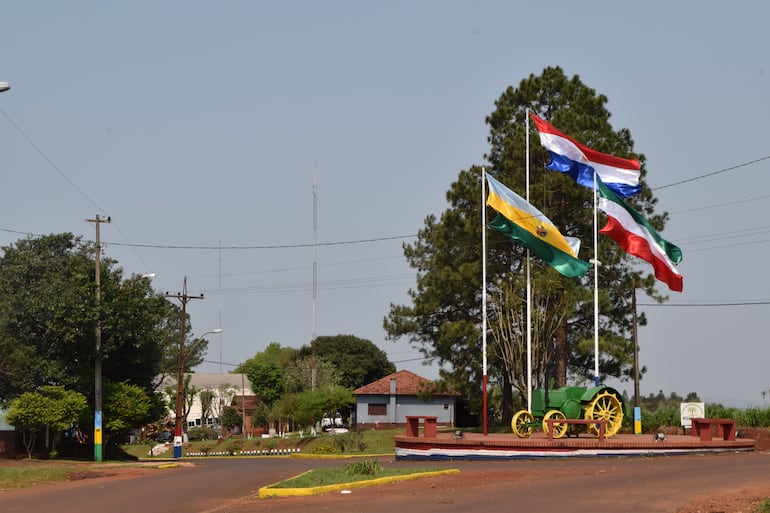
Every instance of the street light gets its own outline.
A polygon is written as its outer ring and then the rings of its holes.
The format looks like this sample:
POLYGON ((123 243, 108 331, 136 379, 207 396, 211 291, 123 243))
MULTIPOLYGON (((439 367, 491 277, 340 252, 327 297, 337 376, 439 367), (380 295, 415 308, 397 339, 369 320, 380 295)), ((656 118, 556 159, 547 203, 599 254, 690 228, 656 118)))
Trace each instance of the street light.
POLYGON ((0 92, 4 92, 9 90, 10 88, 10 84, 7 82, 0 82, 0 92))

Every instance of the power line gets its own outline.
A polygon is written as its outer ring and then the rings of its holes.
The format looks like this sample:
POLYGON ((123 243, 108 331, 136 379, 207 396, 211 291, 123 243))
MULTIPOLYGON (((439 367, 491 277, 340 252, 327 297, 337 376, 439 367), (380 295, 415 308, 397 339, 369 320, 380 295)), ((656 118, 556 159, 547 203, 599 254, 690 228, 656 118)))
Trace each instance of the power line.
POLYGON ((743 301, 729 302, 707 303, 668 303, 664 304, 654 303, 637 303, 641 306, 650 306, 673 307, 716 307, 739 306, 747 306, 770 305, 770 300, 759 300, 755 301, 743 301))
POLYGON ((733 166, 701 175, 665 185, 653 188, 650 190, 658 190, 683 184, 702 179, 737 169, 769 159, 770 159, 770 155, 768 155, 757 159, 733 166))

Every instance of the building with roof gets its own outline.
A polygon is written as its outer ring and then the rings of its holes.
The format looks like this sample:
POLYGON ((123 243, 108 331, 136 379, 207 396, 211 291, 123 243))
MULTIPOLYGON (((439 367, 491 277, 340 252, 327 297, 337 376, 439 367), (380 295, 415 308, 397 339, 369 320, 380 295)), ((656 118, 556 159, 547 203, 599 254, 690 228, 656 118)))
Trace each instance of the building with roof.
MULTIPOLYGON (((194 387, 197 391, 189 410, 185 429, 197 427, 205 427, 216 428, 221 426, 221 417, 224 409, 230 406, 236 407, 243 416, 245 432, 247 435, 252 434, 251 423, 251 415, 258 405, 258 401, 251 390, 249 381, 245 374, 237 373, 191 373, 184 376, 190 376, 189 387, 194 387), (201 391, 210 391, 212 395, 211 405, 204 415, 203 406, 200 396, 201 391)), ((168 376, 163 379, 161 389, 164 393, 167 386, 176 389, 176 376, 168 376)), ((172 408, 168 413, 171 420, 175 419, 175 413, 172 408)))
POLYGON ((381 428, 392 428, 405 426, 407 416, 436 416, 439 425, 455 426, 456 398, 458 394, 453 391, 441 392, 436 389, 433 382, 410 371, 403 370, 391 374, 355 390, 356 401, 355 418, 356 429, 381 428))

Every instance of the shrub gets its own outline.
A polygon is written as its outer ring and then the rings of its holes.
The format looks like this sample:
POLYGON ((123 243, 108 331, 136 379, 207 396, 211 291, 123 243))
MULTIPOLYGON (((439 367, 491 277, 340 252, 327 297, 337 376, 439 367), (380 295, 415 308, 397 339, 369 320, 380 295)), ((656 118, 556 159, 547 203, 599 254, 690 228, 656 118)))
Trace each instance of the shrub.
POLYGON ((228 454, 228 455, 232 456, 236 454, 241 450, 241 446, 239 442, 235 441, 230 441, 225 448, 225 450, 228 454))
POLYGON ((331 454, 339 452, 336 447, 329 444, 323 443, 319 443, 312 448, 313 453, 320 454, 331 454))
POLYGON ((209 428, 201 426, 202 427, 193 427, 188 430, 188 438, 190 441, 194 441, 213 440, 217 438, 217 435, 215 431, 209 428))
POLYGON ((350 451, 357 449, 362 453, 368 446, 361 436, 358 432, 349 432, 333 436, 333 442, 339 453, 340 452, 350 451))
POLYGON ((348 465, 345 472, 349 475, 365 475, 374 476, 382 472, 382 467, 376 459, 370 459, 348 465))

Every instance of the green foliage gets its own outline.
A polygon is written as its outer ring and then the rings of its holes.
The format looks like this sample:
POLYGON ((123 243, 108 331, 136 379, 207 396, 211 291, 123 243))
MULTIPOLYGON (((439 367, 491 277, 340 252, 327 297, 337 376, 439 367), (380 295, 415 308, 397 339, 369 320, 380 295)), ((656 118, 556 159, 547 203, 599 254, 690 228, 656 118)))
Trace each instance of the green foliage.
POLYGON ((53 432, 53 440, 57 441, 59 433, 76 423, 88 408, 85 397, 80 393, 66 389, 60 386, 41 386, 37 392, 25 392, 12 401, 5 421, 23 431, 24 444, 27 450, 29 459, 36 439, 37 432, 45 426, 49 426, 53 432))
POLYGON ((351 452, 355 451, 364 452, 368 446, 359 432, 349 432, 347 433, 333 435, 333 442, 338 452, 351 452))
POLYGON ((240 442, 236 441, 231 441, 226 445, 225 450, 228 454, 232 456, 238 454, 241 449, 242 444, 240 442))
POLYGON ((744 427, 761 427, 770 426, 770 408, 760 409, 755 407, 751 407, 738 412, 736 420, 738 425, 744 427))
POLYGON ((312 446, 312 452, 315 454, 331 454, 338 453, 339 449, 333 445, 328 443, 320 443, 312 446))
MULTIPOLYGON (((16 244, 4 247, 0 263, 0 355, 0 403, 6 403, 26 392, 33 392, 43 385, 57 384, 80 393, 93 405, 96 348, 95 337, 97 322, 101 327, 101 347, 102 375, 111 380, 137 386, 147 392, 152 392, 161 367, 164 340, 179 340, 180 309, 160 294, 153 291, 150 280, 137 275, 124 279, 122 270, 113 259, 100 258, 100 302, 96 303, 94 246, 69 233, 18 240, 16 244)), ((161 413, 153 402, 152 413, 161 413)))
POLYGON ((253 358, 244 364, 244 371, 252 387, 253 392, 259 397, 262 402, 271 405, 282 395, 285 389, 285 382, 283 372, 281 368, 278 364, 271 361, 264 361, 253 358))
POLYGON ((145 391, 139 386, 105 380, 104 384, 104 428, 113 436, 124 433, 137 426, 147 423, 152 403, 145 391))
POLYGON ((311 345, 306 345, 299 349, 300 356, 310 357, 314 351, 317 358, 330 363, 339 375, 339 384, 344 387, 355 389, 388 375, 396 371, 395 365, 389 361, 385 352, 380 349, 371 341, 350 335, 337 335, 335 336, 321 336, 316 338, 311 345))
POLYGON ((356 475, 375 476, 380 474, 383 472, 383 468, 376 459, 366 459, 349 465, 345 467, 345 472, 349 475, 356 475))
POLYGON ((222 417, 222 425, 227 428, 231 430, 236 427, 240 427, 242 425, 243 417, 236 407, 229 406, 224 409, 222 417))
MULTIPOLYGON (((189 441, 196 441, 213 440, 218 438, 217 433, 213 430, 207 427, 203 426, 195 426, 197 427, 190 428, 187 433, 189 441)), ((203 451, 202 447, 200 450, 203 451)))
POLYGON ((766 498, 752 510, 756 513, 770 513, 770 498, 766 498))

